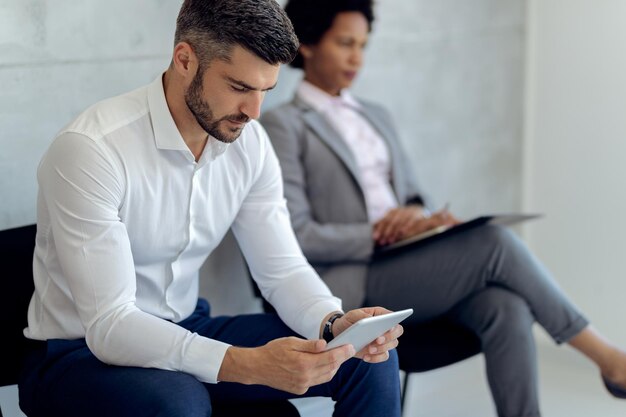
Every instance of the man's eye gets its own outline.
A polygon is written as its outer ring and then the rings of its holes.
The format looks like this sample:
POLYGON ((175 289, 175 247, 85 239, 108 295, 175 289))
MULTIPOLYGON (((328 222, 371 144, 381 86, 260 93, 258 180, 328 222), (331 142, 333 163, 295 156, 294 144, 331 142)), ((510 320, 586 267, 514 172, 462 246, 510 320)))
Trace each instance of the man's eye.
POLYGON ((243 92, 242 93, 247 91, 247 89, 248 88, 239 86, 233 85, 231 85, 231 87, 234 91, 241 92, 243 92))

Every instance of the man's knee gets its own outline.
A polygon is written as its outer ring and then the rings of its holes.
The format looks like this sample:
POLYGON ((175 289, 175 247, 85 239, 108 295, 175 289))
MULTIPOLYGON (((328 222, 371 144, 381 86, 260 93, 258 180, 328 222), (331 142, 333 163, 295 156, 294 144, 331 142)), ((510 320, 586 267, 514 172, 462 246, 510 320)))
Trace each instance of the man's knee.
POLYGON ((168 379, 167 384, 163 385, 159 388, 154 390, 151 396, 154 403, 154 407, 157 411, 155 415, 159 417, 175 417, 179 416, 192 417, 209 417, 212 413, 212 409, 209 395, 207 390, 202 383, 192 376, 181 372, 172 372, 172 376, 168 379))
MULTIPOLYGON (((389 377, 397 379, 399 374, 399 362, 397 352, 394 348, 393 350, 388 351, 389 357, 386 361, 374 364, 365 362, 359 359, 352 359, 343 364, 341 372, 347 372, 351 379, 356 382, 365 381, 369 380, 372 385, 389 384, 389 377)), ((400 336, 400 344, 402 338, 400 336)))

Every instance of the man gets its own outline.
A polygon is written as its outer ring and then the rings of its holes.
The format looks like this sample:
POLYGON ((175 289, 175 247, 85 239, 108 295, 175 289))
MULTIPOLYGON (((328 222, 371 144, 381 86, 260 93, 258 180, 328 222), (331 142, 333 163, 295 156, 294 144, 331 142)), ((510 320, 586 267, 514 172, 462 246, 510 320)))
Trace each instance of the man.
POLYGON ((210 416, 212 403, 284 399, 298 395, 331 396, 336 400, 336 416, 399 416, 399 383, 395 347, 402 328, 398 325, 358 353, 349 345, 325 351, 326 342, 360 319, 389 312, 382 308, 367 308, 341 313, 341 305, 303 258, 291 229, 282 195, 282 182, 278 164, 265 132, 256 121, 264 94, 275 86, 280 64, 290 62, 299 46, 289 21, 274 0, 185 0, 178 16, 172 62, 165 73, 148 86, 92 106, 60 132, 39 165, 38 231, 34 262, 35 292, 30 304, 25 335, 34 341, 19 386, 21 407, 31 416, 210 416), (211 318, 208 303, 198 299, 198 269, 231 226, 264 295, 276 308, 282 321, 273 315, 211 318))

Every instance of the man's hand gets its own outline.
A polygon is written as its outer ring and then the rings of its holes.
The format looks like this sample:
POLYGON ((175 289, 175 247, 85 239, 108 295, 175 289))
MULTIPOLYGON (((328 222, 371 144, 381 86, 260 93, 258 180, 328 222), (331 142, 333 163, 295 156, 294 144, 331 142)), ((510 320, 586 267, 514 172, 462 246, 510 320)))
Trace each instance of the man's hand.
MULTIPOLYGON (((360 358, 367 362, 374 363, 382 362, 386 361, 389 357, 388 351, 398 346, 398 338, 403 334, 403 327, 398 324, 375 340, 360 351, 356 353, 356 357, 360 358)), ((349 311, 342 317, 336 320, 333 324, 332 330, 335 337, 352 325, 363 318, 375 316, 390 313, 391 311, 381 307, 368 307, 349 311)))
POLYGON ((374 225, 373 234, 373 238, 378 246, 382 246, 394 243, 399 240, 413 236, 443 225, 450 226, 460 223, 447 209, 443 209, 434 213, 429 217, 423 207, 415 205, 410 206, 400 207, 391 210, 380 220, 374 225))
POLYGON ((274 340, 259 348, 242 348, 231 346, 227 350, 218 375, 218 381, 237 382, 247 384, 259 384, 300 395, 305 393, 310 387, 330 381, 334 376, 342 363, 355 355, 354 348, 348 345, 325 351, 326 344, 325 340, 305 340, 294 337, 287 337, 274 340))

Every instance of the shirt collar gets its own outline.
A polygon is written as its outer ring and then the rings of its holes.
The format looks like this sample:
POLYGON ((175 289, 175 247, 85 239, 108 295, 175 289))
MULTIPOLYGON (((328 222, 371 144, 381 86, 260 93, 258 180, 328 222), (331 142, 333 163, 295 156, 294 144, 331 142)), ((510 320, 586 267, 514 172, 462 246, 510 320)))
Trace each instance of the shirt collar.
MULTIPOLYGON (((155 142, 158 149, 169 150, 177 150, 191 152, 187 146, 178 129, 170 112, 165 96, 161 74, 148 87, 148 102, 155 139, 155 142)), ((207 143, 200 160, 214 160, 225 152, 229 144, 219 141, 210 135, 207 143)))
POLYGON ((345 89, 341 90, 339 96, 333 96, 322 90, 308 81, 303 80, 296 91, 296 95, 315 110, 321 113, 326 113, 338 105, 345 105, 354 109, 360 109, 361 107, 360 103, 345 89))

